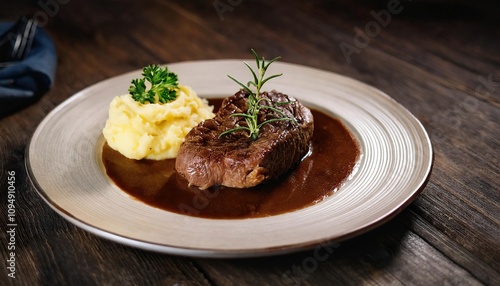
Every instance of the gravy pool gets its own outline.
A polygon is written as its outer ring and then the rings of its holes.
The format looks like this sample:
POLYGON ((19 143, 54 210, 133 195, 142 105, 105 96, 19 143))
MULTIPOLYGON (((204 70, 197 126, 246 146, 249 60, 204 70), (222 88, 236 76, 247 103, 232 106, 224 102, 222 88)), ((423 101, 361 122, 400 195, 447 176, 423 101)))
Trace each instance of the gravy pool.
MULTIPOLYGON (((201 190, 195 187, 189 187, 187 181, 175 172, 175 159, 157 161, 153 160, 135 160, 129 159, 112 149, 105 143, 103 147, 102 158, 107 174, 117 186, 134 198, 149 205, 171 212, 206 218, 219 219, 236 219, 271 216, 297 210, 314 204, 333 194, 346 180, 352 172, 358 160, 360 153, 359 145, 354 137, 341 121, 315 109, 311 109, 314 117, 314 130, 310 154, 286 174, 275 180, 252 188, 243 189, 220 187, 201 190)), ((216 111, 223 99, 211 99, 209 104, 214 105, 216 111)))

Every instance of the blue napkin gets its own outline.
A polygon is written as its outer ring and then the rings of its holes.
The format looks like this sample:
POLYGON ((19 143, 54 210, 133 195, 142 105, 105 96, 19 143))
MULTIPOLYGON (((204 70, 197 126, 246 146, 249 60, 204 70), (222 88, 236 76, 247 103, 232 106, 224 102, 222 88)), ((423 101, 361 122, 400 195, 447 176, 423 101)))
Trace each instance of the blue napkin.
MULTIPOLYGON (((51 38, 42 28, 38 27, 33 42, 30 52, 24 59, 6 67, 0 68, 0 118, 17 110, 35 102, 39 97, 49 90, 54 81, 57 61, 55 46, 51 38)), ((0 23, 0 34, 2 34, 11 27, 12 23, 0 23)))

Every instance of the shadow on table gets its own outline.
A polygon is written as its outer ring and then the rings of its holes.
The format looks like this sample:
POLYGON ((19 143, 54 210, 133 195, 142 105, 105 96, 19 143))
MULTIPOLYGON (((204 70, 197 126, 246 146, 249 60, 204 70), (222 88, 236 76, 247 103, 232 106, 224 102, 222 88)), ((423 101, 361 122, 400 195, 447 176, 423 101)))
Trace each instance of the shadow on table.
POLYGON ((261 272, 269 279, 269 272, 274 273, 276 281, 266 281, 266 283, 280 283, 298 285, 302 282, 328 281, 334 277, 336 281, 340 277, 350 278, 345 282, 354 283, 358 280, 361 284, 363 274, 370 276, 377 272, 383 275, 384 269, 391 267, 400 254, 401 249, 408 237, 412 223, 412 217, 407 209, 387 223, 377 228, 359 236, 336 244, 323 245, 310 250, 292 254, 268 257, 244 259, 216 260, 209 260, 201 259, 197 261, 202 268, 224 268, 228 270, 228 276, 232 276, 232 279, 240 279, 245 280, 258 277, 261 272))

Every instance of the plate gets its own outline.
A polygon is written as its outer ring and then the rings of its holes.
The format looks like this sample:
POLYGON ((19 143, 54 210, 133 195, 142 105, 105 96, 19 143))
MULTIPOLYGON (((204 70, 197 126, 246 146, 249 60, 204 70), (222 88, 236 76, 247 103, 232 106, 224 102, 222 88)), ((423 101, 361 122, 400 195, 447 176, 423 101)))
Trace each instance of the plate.
MULTIPOLYGON (((112 241, 148 250, 177 255, 204 257, 247 257, 280 254, 313 248, 320 244, 337 242, 358 235, 384 223, 393 217, 411 202, 423 188, 431 170, 433 154, 429 137, 420 122, 407 110, 383 92, 353 79, 326 71, 288 63, 278 62, 270 66, 268 74, 285 73, 266 84, 266 90, 275 89, 296 97, 307 105, 337 117, 345 123, 360 143, 362 155, 355 173, 335 194, 316 204, 300 210, 270 217, 226 220, 198 218, 169 212, 149 206, 130 197, 111 182, 104 172, 100 158, 103 139, 101 133, 108 115, 109 102, 116 96, 126 94, 131 79, 140 77, 141 69, 106 80, 78 92, 53 110, 38 126, 27 148, 26 164, 29 175, 39 194, 53 209, 68 221, 85 230, 112 241)), ((238 90, 238 86, 227 77, 227 73, 239 79, 249 78, 250 73, 241 60, 212 60, 174 63, 167 66, 177 73, 182 84, 191 86, 201 97, 226 97, 238 90)))

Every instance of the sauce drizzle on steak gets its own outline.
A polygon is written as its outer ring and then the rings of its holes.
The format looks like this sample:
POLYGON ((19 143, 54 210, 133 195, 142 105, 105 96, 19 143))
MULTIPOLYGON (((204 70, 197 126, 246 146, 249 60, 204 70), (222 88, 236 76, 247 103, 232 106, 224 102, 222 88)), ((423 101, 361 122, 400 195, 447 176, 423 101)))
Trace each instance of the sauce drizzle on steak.
MULTIPOLYGON (((279 120, 264 125, 260 128, 259 137, 255 140, 248 138, 248 131, 236 131, 220 137, 221 133, 237 126, 246 126, 245 118, 230 115, 236 113, 245 113, 247 109, 248 93, 242 90, 224 100, 221 107, 214 118, 202 122, 189 132, 180 148, 175 165, 176 171, 191 184, 202 189, 221 185, 236 188, 248 188, 278 177, 283 174, 302 159, 309 151, 309 144, 312 137, 314 126, 312 113, 309 109, 292 97, 276 91, 264 92, 259 96, 267 98, 274 102, 291 102, 274 106, 282 111, 286 116, 296 120, 279 120)), ((261 108, 259 115, 259 122, 283 116, 267 108, 261 108)))

